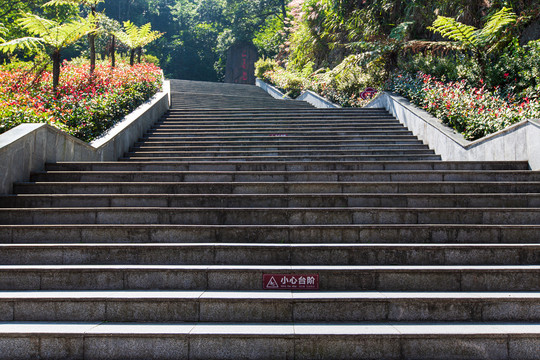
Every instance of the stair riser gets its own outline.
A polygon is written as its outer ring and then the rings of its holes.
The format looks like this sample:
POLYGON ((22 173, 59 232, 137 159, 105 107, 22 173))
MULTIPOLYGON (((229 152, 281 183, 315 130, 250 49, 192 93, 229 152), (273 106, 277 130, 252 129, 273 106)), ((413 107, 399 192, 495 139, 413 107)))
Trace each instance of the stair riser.
POLYGON ((233 128, 242 127, 259 127, 263 126, 278 127, 315 127, 354 126, 377 126, 400 125, 401 123, 393 117, 376 115, 372 116, 338 116, 334 117, 330 116, 305 116, 301 117, 297 116, 276 115, 270 116, 248 115, 235 116, 207 115, 203 117, 191 116, 170 116, 162 116, 153 126, 153 128, 158 127, 167 126, 183 128, 199 128, 214 127, 218 128, 227 127, 233 128))
MULTIPOLYGON (((97 171, 92 173, 83 172, 40 173, 32 176, 30 181, 47 182, 119 182, 132 181, 139 182, 341 182, 345 183, 366 182, 388 183, 395 182, 490 182, 495 183, 500 182, 534 182, 540 185, 540 173, 520 172, 484 172, 474 171, 454 172, 450 171, 430 172, 415 171, 411 172, 403 171, 399 172, 381 171, 315 171, 309 172, 293 171, 283 172, 279 171, 271 172, 260 171, 248 172, 214 171, 212 172, 205 171, 149 172, 136 171, 132 172, 101 172, 97 171)), ((325 189, 321 188, 320 192, 324 193, 325 189)))
POLYGON ((262 273, 318 274, 320 290, 327 291, 540 291, 540 269, 536 267, 525 267, 518 270, 506 270, 495 267, 490 270, 467 270, 460 267, 453 270, 432 269, 404 270, 398 267, 394 270, 381 270, 371 267, 360 270, 348 270, 341 268, 335 270, 307 267, 301 270, 292 270, 275 266, 267 269, 260 265, 255 269, 242 269, 238 267, 233 269, 205 269, 205 266, 197 266, 180 269, 171 266, 151 270, 140 266, 130 269, 104 266, 99 269, 89 269, 85 270, 65 268, 58 269, 42 267, 33 268, 23 267, 10 269, 0 266, 0 290, 148 290, 152 289, 167 290, 262 290, 262 273))
POLYGON ((137 184, 128 182, 86 183, 71 182, 57 183, 41 183, 37 184, 27 183, 14 184, 15 192, 19 194, 210 194, 214 193, 231 194, 316 193, 367 193, 371 194, 384 193, 390 194, 425 193, 464 194, 473 193, 521 193, 536 192, 539 184, 535 182, 527 183, 475 183, 451 182, 445 183, 441 182, 421 183, 400 182, 362 183, 285 183, 276 181, 274 182, 233 183, 229 182, 191 183, 141 183, 137 184))
POLYGON ((329 208, 295 209, 274 208, 270 209, 252 208, 55 208, 47 209, 0 209, 0 224, 142 224, 201 224, 230 225, 234 224, 247 225, 306 225, 329 224, 539 224, 540 208, 522 209, 506 208, 440 208, 436 209, 394 208, 357 208, 341 209, 329 208))
POLYGON ((459 359, 462 354, 467 354, 467 360, 536 360, 540 341, 533 335, 509 335, 500 333, 483 335, 443 334, 422 334, 400 335, 389 325, 379 332, 354 335, 314 335, 304 334, 294 335, 294 327, 285 326, 285 334, 275 334, 251 335, 245 333, 225 335, 221 332, 206 334, 203 328, 202 333, 187 334, 192 327, 188 326, 178 334, 162 334, 158 332, 147 334, 102 334, 82 333, 68 334, 64 332, 34 335, 30 336, 18 333, 9 333, 0 335, 0 343, 5 344, 4 351, 0 356, 0 360, 27 359, 38 359, 41 353, 45 357, 69 360, 74 359, 97 359, 120 360, 128 359, 144 360, 152 358, 166 360, 180 359, 207 360, 219 359, 226 360, 244 359, 249 360, 264 360, 285 359, 289 360, 336 359, 350 360, 369 359, 399 360, 406 359, 431 360, 448 360, 459 359))
POLYGON ((214 161, 218 159, 222 161, 233 161, 245 160, 246 162, 253 161, 257 162, 262 161, 340 161, 342 160, 351 161, 421 161, 426 160, 431 161, 436 160, 440 160, 440 156, 427 154, 425 155, 417 154, 419 155, 338 155, 316 156, 311 155, 301 156, 259 156, 247 158, 240 156, 202 157, 145 157, 141 156, 132 158, 128 157, 120 158, 119 161, 183 161, 214 161))
POLYGON ((185 129, 173 130, 148 130, 145 136, 157 138, 171 136, 182 136, 186 137, 197 136, 217 136, 224 139, 230 138, 263 137, 279 137, 290 138, 323 135, 325 140, 336 136, 348 136, 352 138, 357 138, 362 135, 367 136, 377 135, 390 137, 398 135, 412 135, 412 133, 404 128, 399 127, 395 129, 361 129, 341 130, 337 129, 327 130, 307 130, 305 131, 291 130, 287 132, 279 132, 285 129, 249 130, 242 131, 230 130, 210 130, 198 129, 191 131, 185 129))
POLYGON ((520 321, 529 322, 540 321, 540 312, 537 299, 506 300, 502 299, 491 300, 473 299, 444 299, 428 300, 415 298, 396 300, 356 300, 352 299, 308 300, 297 299, 293 300, 225 299, 161 299, 84 299, 78 300, 67 298, 60 300, 38 300, 20 299, 16 301, 0 300, 0 321, 75 321, 140 322, 249 322, 258 323, 279 322, 283 323, 314 322, 442 322, 468 321, 485 322, 511 322, 520 321))
POLYGON ((158 151, 160 152, 136 150, 132 152, 129 152, 124 155, 132 158, 139 157, 156 157, 163 158, 169 157, 173 158, 184 157, 227 158, 243 158, 247 160, 254 159, 261 157, 323 157, 337 157, 341 156, 345 157, 366 156, 399 156, 405 155, 434 156, 432 151, 428 149, 409 149, 406 147, 398 149, 376 149, 354 150, 322 150, 310 151, 306 150, 294 151, 280 151, 269 149, 265 151, 255 152, 251 151, 245 152, 240 151, 236 152, 233 151, 229 152, 219 151, 215 152, 175 151, 158 151))
POLYGON ((337 243, 421 243, 436 243, 440 244, 469 243, 471 238, 476 243, 488 244, 495 243, 515 244, 522 243, 537 244, 540 237, 540 227, 524 226, 475 226, 443 225, 427 226, 402 225, 390 226, 366 226, 362 225, 352 226, 254 226, 158 226, 130 225, 92 226, 88 225, 72 226, 67 225, 55 226, 0 226, 0 243, 123 243, 198 243, 203 242, 222 243, 337 243))
POLYGON ((467 197, 462 195, 450 196, 446 195, 442 196, 432 195, 420 196, 384 195, 365 196, 352 194, 340 195, 313 195, 309 196, 291 195, 278 196, 274 195, 232 195, 228 196, 222 195, 211 196, 206 194, 194 196, 184 195, 132 196, 128 195, 122 196, 86 196, 82 195, 64 196, 48 196, 0 197, 0 208, 86 207, 214 207, 218 206, 227 207, 267 207, 271 208, 282 207, 286 208, 305 207, 428 207, 436 208, 445 207, 519 207, 523 208, 532 207, 540 207, 540 194, 509 194, 497 196, 487 196, 472 195, 467 197))
POLYGON ((302 144, 294 141, 288 142, 281 140, 276 141, 258 141, 254 143, 248 144, 241 142, 227 142, 223 141, 217 142, 192 142, 194 143, 173 141, 151 142, 147 143, 139 142, 135 143, 134 147, 140 149, 150 148, 161 149, 165 147, 172 149, 188 149, 197 151, 214 149, 233 150, 252 150, 272 148, 276 149, 287 150, 309 149, 314 150, 323 148, 326 149, 341 149, 356 148, 360 149, 370 147, 381 145, 390 148, 402 146, 427 146, 416 140, 403 141, 399 140, 395 141, 386 141, 382 140, 378 141, 338 141, 340 142, 326 140, 315 143, 310 143, 302 144))
POLYGON ((164 246, 152 245, 141 246, 125 245, 109 246, 103 245, 79 246, 41 246, 1 245, 0 250, 0 265, 90 265, 94 264, 111 265, 150 265, 154 264, 167 265, 510 265, 518 263, 525 265, 536 265, 540 263, 540 245, 532 245, 515 247, 509 246, 437 246, 375 246, 325 246, 271 245, 266 246, 234 245, 221 245, 217 244, 199 245, 188 245, 164 246))
POLYGON ((220 104, 199 104, 180 101, 172 99, 172 106, 178 109, 186 109, 184 110, 197 109, 201 110, 212 109, 221 110, 226 109, 235 110, 239 108, 249 107, 256 109, 265 109, 270 110, 286 108, 293 109, 310 109, 314 108, 309 104, 295 103, 292 104, 288 103, 277 103, 275 102, 269 103, 265 101, 255 102, 220 102, 220 104))
POLYGON ((389 145, 385 144, 359 145, 323 146, 283 146, 279 145, 253 146, 189 146, 162 143, 161 145, 151 145, 133 146, 130 151, 162 153, 163 152, 173 152, 200 153, 224 153, 228 154, 235 153, 245 153, 249 155, 263 153, 271 153, 276 152, 281 154, 296 153, 300 152, 307 153, 315 152, 318 153, 353 151, 357 151, 390 150, 394 151, 407 150, 428 150, 428 146, 421 144, 393 144, 389 145))
MULTIPOLYGON (((202 125, 198 124, 187 125, 181 124, 177 125, 165 123, 157 123, 147 131, 152 132, 183 131, 181 132, 194 131, 209 131, 226 133, 229 132, 267 131, 302 131, 306 130, 311 132, 320 127, 320 124, 270 124, 263 123, 257 124, 239 124, 235 127, 234 124, 225 123, 221 125, 202 125)), ((376 122, 371 123, 347 123, 339 124, 333 123, 324 125, 325 129, 333 131, 354 130, 366 131, 367 130, 389 130, 404 129, 400 123, 376 122)))
POLYGON ((351 162, 324 162, 270 163, 266 162, 256 163, 248 163, 242 162, 222 164, 221 162, 207 163, 199 163, 193 162, 185 164, 173 163, 168 164, 147 162, 137 164, 132 162, 128 163, 116 162, 78 163, 65 163, 46 164, 46 170, 55 171, 150 171, 185 171, 189 170, 196 171, 206 170, 215 171, 297 171, 364 170, 434 170, 438 171, 445 170, 527 170, 529 165, 525 162, 518 162, 514 163, 502 162, 495 163, 485 162, 443 162, 439 161, 431 162, 426 161, 405 163, 401 162, 383 162, 379 163, 369 162, 365 163, 351 162))

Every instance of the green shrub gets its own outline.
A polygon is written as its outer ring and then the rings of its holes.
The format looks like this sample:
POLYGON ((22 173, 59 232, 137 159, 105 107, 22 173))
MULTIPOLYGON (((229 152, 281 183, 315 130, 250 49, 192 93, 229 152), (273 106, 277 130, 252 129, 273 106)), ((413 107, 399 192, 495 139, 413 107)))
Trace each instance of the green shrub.
POLYGON ((279 68, 279 67, 278 63, 274 60, 266 58, 262 57, 264 58, 259 59, 255 64, 255 76, 260 79, 267 81, 271 80, 269 79, 267 74, 268 72, 272 72, 279 68))

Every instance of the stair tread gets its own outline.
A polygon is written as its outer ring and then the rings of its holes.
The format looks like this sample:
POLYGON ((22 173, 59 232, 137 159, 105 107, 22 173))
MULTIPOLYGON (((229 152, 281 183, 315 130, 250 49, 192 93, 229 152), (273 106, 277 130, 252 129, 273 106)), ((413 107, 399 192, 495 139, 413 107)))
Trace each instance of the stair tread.
POLYGON ((343 324, 339 323, 281 323, 275 324, 253 323, 148 323, 73 322, 0 322, 0 334, 17 334, 24 333, 30 335, 59 334, 71 336, 128 335, 158 336, 163 335, 192 335, 284 336, 335 335, 354 335, 404 337, 422 337, 428 335, 432 337, 458 335, 476 336, 481 335, 497 335, 506 337, 508 335, 540 335, 540 323, 472 323, 468 322, 413 324, 393 323, 380 324, 358 323, 343 324))
POLYGON ((98 299, 117 300, 151 299, 164 300, 214 299, 241 300, 249 299, 254 300, 325 300, 329 301, 352 300, 370 300, 374 301, 391 300, 471 300, 475 301, 488 300, 527 300, 531 301, 540 300, 540 292, 420 292, 352 291, 302 291, 284 290, 274 291, 270 290, 236 291, 206 290, 98 290, 91 291, 83 290, 63 290, 59 291, 49 290, 39 290, 37 291, 0 291, 0 300, 18 301, 27 299, 32 300, 62 300, 66 299, 77 300, 94 300, 98 299))

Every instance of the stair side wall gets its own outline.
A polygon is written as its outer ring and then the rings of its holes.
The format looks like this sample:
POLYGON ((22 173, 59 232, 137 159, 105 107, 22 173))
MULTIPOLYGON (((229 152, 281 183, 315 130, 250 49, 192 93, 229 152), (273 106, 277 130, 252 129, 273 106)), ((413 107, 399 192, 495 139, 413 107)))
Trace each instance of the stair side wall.
POLYGON ((388 93, 383 93, 366 107, 371 108, 384 108, 388 111, 425 143, 446 161, 528 161, 531 170, 540 170, 540 120, 525 120, 510 127, 475 141, 468 141, 428 113, 414 106, 403 97, 388 93))
POLYGON ((129 150, 129 147, 169 109, 169 94, 165 92, 160 92, 147 102, 128 115, 108 132, 105 136, 88 144, 58 129, 47 124, 23 124, 5 133, 0 135, 0 194, 12 193, 14 182, 27 181, 31 173, 43 170, 46 162, 77 161, 109 161, 116 160, 129 150))

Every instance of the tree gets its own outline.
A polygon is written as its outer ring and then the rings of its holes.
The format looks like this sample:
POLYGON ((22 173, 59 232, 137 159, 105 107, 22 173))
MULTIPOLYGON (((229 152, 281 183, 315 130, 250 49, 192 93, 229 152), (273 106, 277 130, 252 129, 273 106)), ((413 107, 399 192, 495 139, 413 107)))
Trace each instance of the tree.
POLYGON ((138 27, 130 21, 126 21, 124 24, 124 31, 120 31, 115 34, 118 40, 130 48, 130 65, 133 66, 134 64, 135 53, 139 50, 139 55, 138 62, 141 63, 141 56, 142 48, 145 46, 161 37, 163 33, 151 30, 151 24, 149 23, 142 26, 138 27))
POLYGON ((35 37, 24 37, 16 39, 0 44, 0 51, 5 52, 12 52, 18 49, 40 50, 44 49, 49 50, 49 54, 53 63, 53 91, 56 92, 59 83, 61 59, 61 51, 84 36, 95 30, 95 23, 89 19, 80 18, 66 23, 61 23, 57 21, 45 19, 33 14, 26 14, 21 18, 16 21, 22 28, 35 37))
MULTIPOLYGON (((84 6, 88 6, 90 10, 90 16, 94 19, 96 19, 96 8, 98 4, 105 0, 51 0, 43 6, 56 6, 67 5, 76 6, 80 5, 84 6)), ((95 31, 88 34, 89 45, 90 49, 90 74, 94 74, 93 73, 95 69, 96 59, 95 40, 99 24, 95 21, 95 31)))

